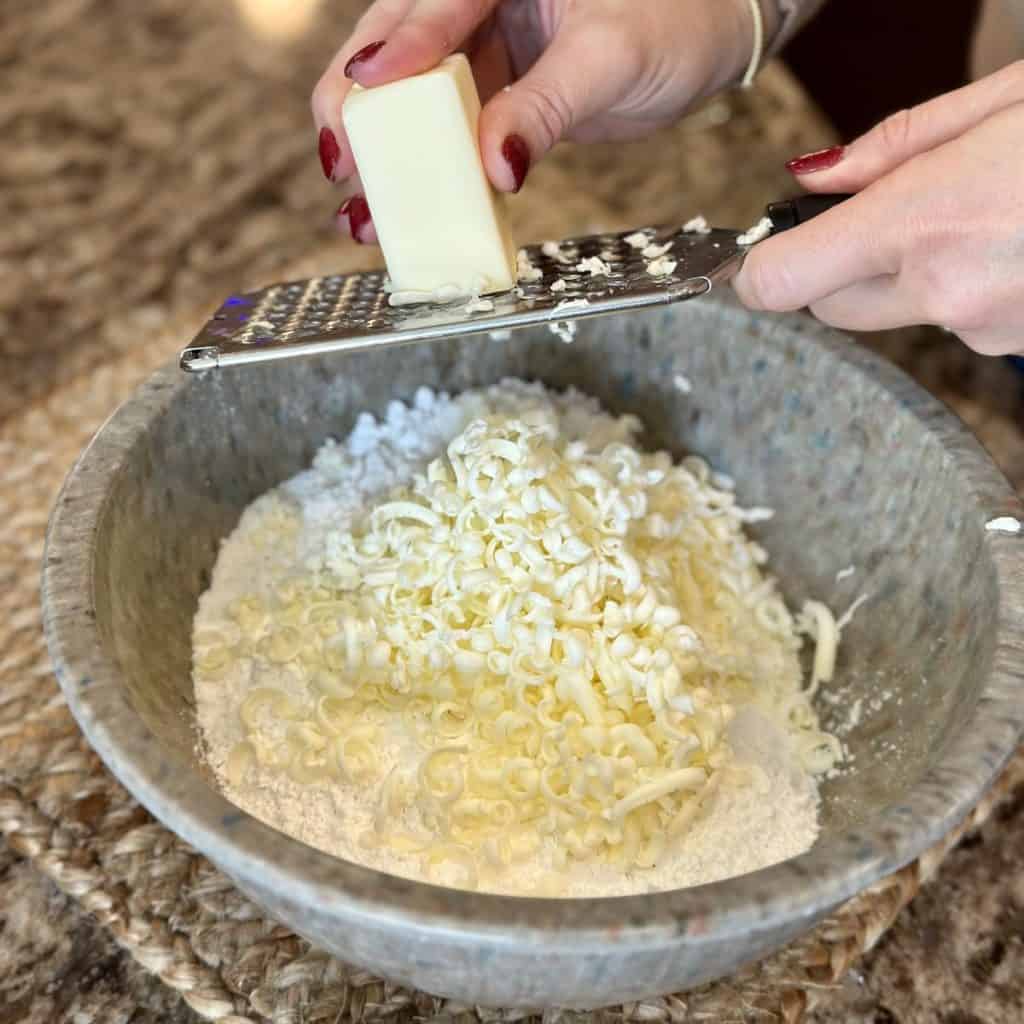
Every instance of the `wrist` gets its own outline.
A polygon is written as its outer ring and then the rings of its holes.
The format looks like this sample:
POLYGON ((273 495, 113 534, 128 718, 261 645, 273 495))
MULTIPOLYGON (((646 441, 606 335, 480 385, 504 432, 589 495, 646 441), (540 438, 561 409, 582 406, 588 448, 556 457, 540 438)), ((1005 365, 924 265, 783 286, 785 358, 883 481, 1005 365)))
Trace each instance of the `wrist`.
POLYGON ((764 42, 766 54, 772 50, 782 30, 785 18, 780 0, 759 0, 764 23, 764 42))
POLYGON ((716 8, 713 20, 720 34, 717 50, 721 58, 713 72, 708 92, 714 92, 738 84, 749 71, 756 55, 755 50, 760 34, 761 49, 759 63, 764 62, 783 25, 783 16, 778 0, 754 0, 760 11, 760 31, 757 26, 751 0, 731 0, 728 4, 716 8))

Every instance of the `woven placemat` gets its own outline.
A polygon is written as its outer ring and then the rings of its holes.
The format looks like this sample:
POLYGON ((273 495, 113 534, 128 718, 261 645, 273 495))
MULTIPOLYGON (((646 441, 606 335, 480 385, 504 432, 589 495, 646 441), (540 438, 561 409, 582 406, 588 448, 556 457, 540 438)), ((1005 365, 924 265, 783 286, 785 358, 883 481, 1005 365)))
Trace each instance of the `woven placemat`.
MULTIPOLYGON (((404 989, 336 961, 268 918, 205 859, 148 816, 107 772, 80 734, 53 679, 40 632, 38 569, 48 508, 71 461, 106 415, 145 375, 174 352, 195 322, 190 318, 169 327, 133 359, 121 359, 84 376, 28 410, 0 432, 0 561, 4 575, 0 604, 0 827, 9 845, 88 910, 137 961, 178 992, 201 1017, 217 1021, 365 1021, 383 1019, 458 1018, 468 1021, 519 1020, 528 1014, 470 1008, 404 989)), ((732 977, 691 992, 574 1017, 639 1021, 800 1020, 887 930, 899 912, 934 873, 954 843, 986 819, 995 803, 1024 778, 1024 756, 1018 756, 992 792, 957 830, 915 862, 849 902, 823 924, 787 948, 732 977)))
MULTIPOLYGON (((196 1019, 164 994, 176 990, 201 1018, 224 1021, 340 1021, 441 1016, 517 1020, 517 1012, 482 1014, 397 988, 337 963, 267 918, 209 864, 150 818, 110 776, 83 740, 52 677, 41 634, 37 579, 47 514, 63 476, 95 428, 137 383, 181 346, 227 290, 365 264, 375 255, 329 245, 329 211, 337 198, 319 177, 308 111, 309 88, 364 0, 339 0, 323 6, 306 37, 287 48, 263 47, 241 34, 233 5, 219 0, 8 0, 0 33, 0 59, 8 76, 0 116, 9 143, 0 154, 0 550, 0 834, 0 1020, 160 1023, 196 1019), (37 893, 32 867, 55 883, 67 898, 37 893), (110 952, 110 935, 142 968, 110 952)), ((829 129, 785 72, 773 64, 753 92, 720 99, 677 129, 641 145, 563 149, 537 167, 516 207, 517 233, 528 240, 704 213, 721 224, 749 224, 763 203, 792 187, 783 160, 833 140, 829 129)), ((938 867, 955 835, 917 862, 881 883, 789 949, 733 978, 698 991, 589 1016, 651 1021, 797 1020, 833 992, 833 987, 938 867)), ((1015 483, 1024 482, 1024 454, 1012 376, 959 350, 947 337, 902 335, 876 343, 954 407, 990 445, 1015 483)), ((963 829, 981 823, 995 799, 1024 776, 1021 759, 963 829)))

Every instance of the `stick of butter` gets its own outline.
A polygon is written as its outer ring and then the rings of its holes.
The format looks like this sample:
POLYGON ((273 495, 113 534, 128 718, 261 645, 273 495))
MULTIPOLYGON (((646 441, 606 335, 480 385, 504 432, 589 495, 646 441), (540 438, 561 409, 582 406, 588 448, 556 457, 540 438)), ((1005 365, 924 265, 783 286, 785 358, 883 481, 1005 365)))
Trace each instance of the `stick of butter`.
POLYGON ((343 105, 342 117, 393 286, 392 303, 483 294, 510 289, 516 284, 516 253, 505 223, 502 197, 489 185, 478 146, 478 123, 481 106, 467 58, 456 53, 429 72, 369 89, 354 84, 343 105))

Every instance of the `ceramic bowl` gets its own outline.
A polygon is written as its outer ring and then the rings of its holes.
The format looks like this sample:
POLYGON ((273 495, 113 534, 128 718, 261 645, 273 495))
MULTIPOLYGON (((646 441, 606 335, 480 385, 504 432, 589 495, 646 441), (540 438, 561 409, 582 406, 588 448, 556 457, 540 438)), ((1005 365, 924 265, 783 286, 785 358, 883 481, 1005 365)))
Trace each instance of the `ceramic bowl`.
POLYGON ((951 829, 979 799, 1016 746, 1024 724, 1024 538, 985 528, 996 517, 1024 515, 1011 489, 967 429, 895 368, 806 318, 755 318, 728 301, 708 299, 643 315, 585 321, 571 346, 540 329, 498 344, 487 337, 348 356, 306 359, 191 377, 170 366, 147 381, 102 428, 69 475, 52 515, 44 566, 45 620, 50 649, 65 695, 87 737, 118 779, 163 823, 205 854, 271 915, 339 958, 431 993, 492 1007, 593 1007, 680 990, 723 975, 795 938, 847 898, 908 862, 951 829), (845 738, 853 757, 847 769, 823 785, 822 836, 808 854, 746 876, 687 890, 592 900, 527 899, 461 892, 394 877, 332 858, 253 819, 220 796, 198 756, 190 661, 190 625, 219 548, 249 501, 306 466, 326 437, 344 435, 362 410, 381 412, 392 398, 409 399, 420 384, 458 392, 512 375, 581 389, 646 423, 645 444, 699 453, 736 479, 743 503, 775 507, 775 518, 754 528, 791 603, 813 595, 839 610, 869 595, 845 632, 837 674, 821 710, 827 724, 849 724, 853 702, 861 700, 861 723, 845 738))

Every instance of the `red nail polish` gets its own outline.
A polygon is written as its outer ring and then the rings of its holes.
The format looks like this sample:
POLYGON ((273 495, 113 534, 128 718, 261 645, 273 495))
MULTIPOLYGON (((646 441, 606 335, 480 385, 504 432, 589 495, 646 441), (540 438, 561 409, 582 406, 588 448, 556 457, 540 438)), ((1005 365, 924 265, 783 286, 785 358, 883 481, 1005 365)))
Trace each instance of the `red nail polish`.
POLYGON ((352 78, 352 71, 354 67, 374 57, 381 49, 385 45, 385 41, 375 41, 363 47, 354 54, 347 62, 344 69, 345 77, 352 78))
POLYGON ((337 212, 337 217, 347 217, 349 230, 352 237, 356 242, 362 243, 360 236, 362 230, 371 220, 370 211, 365 197, 361 195, 354 195, 341 204, 337 212))
POLYGON ((337 164, 340 158, 340 147, 332 130, 325 126, 320 129, 318 145, 319 156, 324 175, 328 180, 333 181, 337 164))
POLYGON ((827 170, 837 165, 843 158, 845 151, 843 146, 835 146, 800 156, 788 162, 785 166, 792 173, 798 175, 804 175, 827 170))
POLYGON ((513 191, 518 192, 522 186, 529 170, 531 161, 529 149, 524 139, 519 134, 512 134, 506 137, 501 147, 501 154, 508 164, 513 175, 514 181, 514 187, 513 191))

